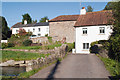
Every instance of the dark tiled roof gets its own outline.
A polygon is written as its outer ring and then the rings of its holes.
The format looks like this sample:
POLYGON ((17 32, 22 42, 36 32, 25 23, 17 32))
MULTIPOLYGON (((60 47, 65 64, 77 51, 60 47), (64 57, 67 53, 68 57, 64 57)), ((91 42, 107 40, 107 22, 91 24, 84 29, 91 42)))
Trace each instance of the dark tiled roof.
POLYGON ((86 26, 99 25, 111 24, 110 21, 111 18, 112 20, 112 11, 110 10, 103 10, 105 11, 91 12, 86 13, 86 15, 80 15, 77 21, 74 26, 76 27, 79 26, 86 26))
POLYGON ((79 15, 63 15, 56 17, 48 21, 51 22, 64 21, 76 21, 78 19, 79 15))
POLYGON ((41 23, 29 24, 23 25, 25 24, 19 23, 18 23, 12 26, 11 28, 15 28, 26 27, 30 27, 43 26, 49 26, 49 22, 41 22, 41 23))

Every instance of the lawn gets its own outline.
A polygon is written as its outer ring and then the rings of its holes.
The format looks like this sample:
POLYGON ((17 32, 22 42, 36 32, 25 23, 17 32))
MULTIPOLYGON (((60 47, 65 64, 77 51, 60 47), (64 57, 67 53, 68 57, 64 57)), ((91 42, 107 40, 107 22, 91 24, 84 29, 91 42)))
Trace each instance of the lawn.
POLYGON ((112 76, 116 76, 119 75, 120 71, 120 62, 116 62, 116 61, 109 58, 104 58, 98 55, 97 55, 103 62, 106 68, 110 73, 112 76))
POLYGON ((41 46, 24 46, 14 47, 6 48, 9 49, 30 49, 28 50, 33 49, 40 49, 45 50, 54 49, 55 47, 59 47, 63 44, 51 44, 53 45, 41 46))
POLYGON ((42 57, 49 56, 51 54, 47 54, 33 53, 26 52, 18 51, 2 51, 2 60, 3 62, 8 60, 12 60, 11 59, 16 61, 23 60, 27 60, 36 59, 42 57))

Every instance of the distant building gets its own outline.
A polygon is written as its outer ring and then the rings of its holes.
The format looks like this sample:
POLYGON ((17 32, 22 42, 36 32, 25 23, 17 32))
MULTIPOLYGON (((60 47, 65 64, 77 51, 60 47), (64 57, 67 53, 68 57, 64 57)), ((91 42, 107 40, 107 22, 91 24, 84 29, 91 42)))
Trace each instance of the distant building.
POLYGON ((34 36, 38 37, 45 36, 47 33, 49 36, 49 22, 44 22, 31 24, 27 24, 27 20, 26 22, 25 20, 23 25, 21 22, 17 23, 11 27, 12 33, 13 34, 18 34, 20 29, 23 29, 27 32, 32 32, 34 36))

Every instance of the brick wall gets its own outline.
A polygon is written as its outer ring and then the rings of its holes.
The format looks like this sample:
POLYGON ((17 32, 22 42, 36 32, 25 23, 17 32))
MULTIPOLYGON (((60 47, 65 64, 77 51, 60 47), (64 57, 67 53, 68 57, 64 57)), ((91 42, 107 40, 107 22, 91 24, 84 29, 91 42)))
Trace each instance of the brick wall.
POLYGON ((60 22, 51 22, 49 23, 50 31, 50 36, 54 38, 51 39, 61 41, 65 36, 66 38, 66 42, 71 43, 75 42, 75 30, 74 25, 76 21, 64 21, 60 22))

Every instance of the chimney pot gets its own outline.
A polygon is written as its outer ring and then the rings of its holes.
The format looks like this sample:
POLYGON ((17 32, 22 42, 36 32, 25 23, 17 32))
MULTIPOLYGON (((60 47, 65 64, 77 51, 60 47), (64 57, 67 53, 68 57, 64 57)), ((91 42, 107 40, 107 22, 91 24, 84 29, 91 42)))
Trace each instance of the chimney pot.
POLYGON ((86 14, 86 10, 85 7, 81 7, 83 8, 80 10, 80 15, 85 15, 86 14))
POLYGON ((24 20, 24 24, 26 25, 27 24, 27 20, 24 20))

